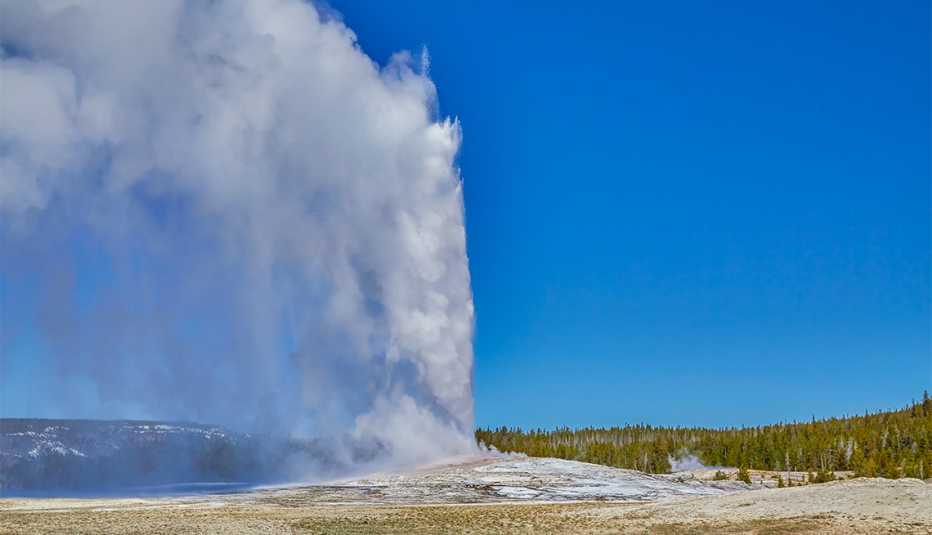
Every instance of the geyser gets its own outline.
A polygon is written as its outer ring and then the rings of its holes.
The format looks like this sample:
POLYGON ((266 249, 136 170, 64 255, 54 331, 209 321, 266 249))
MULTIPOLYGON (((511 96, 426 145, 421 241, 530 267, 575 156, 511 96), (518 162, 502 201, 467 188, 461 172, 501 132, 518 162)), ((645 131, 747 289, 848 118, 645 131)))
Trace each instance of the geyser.
POLYGON ((457 122, 437 117, 436 90, 428 76, 426 55, 397 54, 382 68, 360 50, 351 31, 333 15, 301 0, 133 1, 8 1, 0 2, 0 259, 6 295, 0 346, 6 356, 0 386, 10 392, 33 388, 36 415, 200 421, 239 429, 307 437, 339 437, 378 444, 388 462, 412 463, 473 450, 472 356, 473 310, 466 250, 461 183, 455 161, 461 137, 457 122))

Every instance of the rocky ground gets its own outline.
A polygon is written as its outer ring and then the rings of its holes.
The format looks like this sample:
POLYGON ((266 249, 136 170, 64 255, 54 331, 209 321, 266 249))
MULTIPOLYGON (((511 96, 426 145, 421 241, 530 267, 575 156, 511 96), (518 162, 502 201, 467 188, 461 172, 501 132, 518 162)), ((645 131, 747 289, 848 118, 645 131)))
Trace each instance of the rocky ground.
POLYGON ((343 534, 386 533, 724 533, 932 533, 932 485, 916 480, 855 479, 801 487, 773 489, 730 481, 703 481, 691 474, 657 476, 562 460, 503 457, 465 460, 404 473, 389 473, 320 485, 255 490, 232 493, 138 498, 0 499, 0 533, 312 533, 343 534))

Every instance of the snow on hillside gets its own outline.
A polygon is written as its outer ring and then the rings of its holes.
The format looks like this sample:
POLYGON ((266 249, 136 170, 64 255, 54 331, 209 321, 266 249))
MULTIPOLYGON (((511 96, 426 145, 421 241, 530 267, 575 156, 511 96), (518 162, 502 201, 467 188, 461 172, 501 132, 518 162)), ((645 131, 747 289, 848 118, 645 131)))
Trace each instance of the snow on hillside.
POLYGON ((33 491, 39 492, 52 490, 73 491, 183 482, 195 478, 214 481, 229 481, 245 476, 242 461, 252 459, 256 444, 250 435, 231 432, 215 426, 128 421, 18 419, 0 419, 0 492, 33 491))

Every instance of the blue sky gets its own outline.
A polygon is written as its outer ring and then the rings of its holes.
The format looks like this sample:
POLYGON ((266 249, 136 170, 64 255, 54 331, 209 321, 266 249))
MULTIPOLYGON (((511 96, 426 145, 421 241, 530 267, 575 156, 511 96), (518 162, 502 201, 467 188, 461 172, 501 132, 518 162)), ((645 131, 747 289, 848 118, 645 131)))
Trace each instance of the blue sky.
POLYGON ((650 3, 610 2, 361 2, 331 1, 371 57, 384 62, 395 49, 429 47, 442 114, 459 117, 465 133, 460 162, 465 183, 469 253, 477 314, 476 400, 478 425, 606 425, 633 422, 692 425, 753 424, 900 406, 932 386, 932 341, 930 335, 930 15, 928 2, 650 3))
MULTIPOLYGON (((617 2, 369 1, 331 0, 368 55, 384 65, 395 51, 430 49, 430 73, 439 91, 440 115, 459 118, 464 136, 458 161, 464 181, 468 250, 477 317, 475 395, 477 425, 574 426, 644 422, 672 425, 740 425, 846 414, 901 406, 932 387, 932 221, 930 181, 930 11, 928 2, 649 3, 617 2)), ((167 269, 179 260, 123 251, 130 265, 117 265, 83 228, 68 229, 76 235, 62 256, 78 267, 76 277, 54 276, 60 253, 23 243, 0 253, 0 260, 27 251, 0 273, 1 327, 17 335, 1 339, 0 415, 90 417, 107 404, 78 376, 67 382, 84 404, 55 405, 54 385, 61 384, 39 357, 50 351, 42 330, 81 328, 41 300, 42 292, 72 294, 77 313, 93 305, 99 288, 143 288, 136 303, 143 317, 161 293, 176 297, 187 276, 167 269)), ((179 333, 221 354, 238 346, 220 327, 233 322, 213 316, 179 333)), ((178 240, 176 249, 200 261, 197 235, 189 236, 169 205, 151 208, 178 240)), ((160 328, 171 330, 172 314, 152 313, 150 348, 158 353, 160 328)), ((118 408, 122 416, 158 416, 124 404, 118 408)), ((198 296, 193 296, 185 318, 199 315, 198 296)), ((154 370, 152 379, 170 380, 175 370, 154 370)), ((212 373, 186 360, 197 373, 212 373)))

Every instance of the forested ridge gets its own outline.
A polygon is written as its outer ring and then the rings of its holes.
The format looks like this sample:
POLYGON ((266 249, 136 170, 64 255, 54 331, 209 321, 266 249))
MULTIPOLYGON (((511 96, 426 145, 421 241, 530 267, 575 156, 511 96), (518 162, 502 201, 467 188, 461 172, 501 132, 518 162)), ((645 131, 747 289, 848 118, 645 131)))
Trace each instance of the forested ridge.
POLYGON ((671 469, 671 459, 694 454, 704 465, 740 467, 763 470, 785 470, 815 472, 826 474, 836 471, 852 471, 858 476, 898 478, 903 477, 930 478, 932 471, 932 399, 924 392, 922 400, 899 410, 868 413, 858 416, 740 428, 675 428, 644 425, 627 425, 623 427, 540 430, 523 431, 519 428, 478 429, 475 434, 478 441, 504 452, 520 452, 537 457, 554 457, 658 473, 668 473, 671 469))

